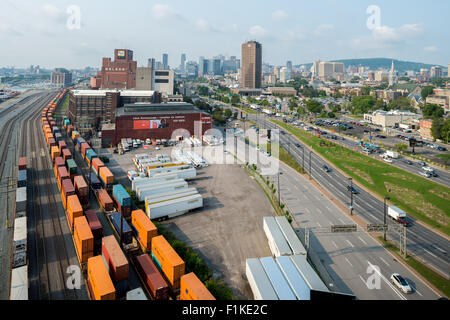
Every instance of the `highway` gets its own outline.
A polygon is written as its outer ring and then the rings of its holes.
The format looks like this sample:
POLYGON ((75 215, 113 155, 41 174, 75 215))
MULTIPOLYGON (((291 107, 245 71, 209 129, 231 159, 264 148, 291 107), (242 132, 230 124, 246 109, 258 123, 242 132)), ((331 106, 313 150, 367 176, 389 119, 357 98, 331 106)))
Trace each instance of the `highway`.
MULTIPOLYGON (((415 218, 408 216, 408 219, 412 222, 412 226, 407 229, 407 252, 448 279, 450 278, 450 241, 416 222, 415 218)), ((295 145, 298 140, 288 132, 284 135, 280 134, 280 143, 294 158, 300 165, 305 164, 305 168, 308 172, 312 171, 312 177, 315 180, 338 200, 348 208, 350 205, 350 195, 346 188, 349 185, 348 178, 342 174, 337 170, 327 173, 322 168, 325 163, 333 169, 333 165, 325 161, 313 152, 311 152, 311 169, 309 166, 310 149, 305 147, 303 151, 303 142, 300 142, 300 148, 295 145)), ((360 194, 354 196, 354 209, 353 213, 361 217, 369 224, 382 224, 384 219, 384 203, 380 200, 360 187, 354 182, 355 186, 360 190, 360 194)), ((259 115, 247 114, 248 119, 256 123, 262 128, 266 128, 279 129, 276 125, 267 120, 264 116, 259 115)), ((395 234, 391 234, 391 239, 398 243, 399 236, 395 234)), ((231 106, 219 102, 215 102, 226 108, 232 108, 231 106)))
MULTIPOLYGON (((407 248, 408 252, 424 262, 446 277, 450 277, 450 258, 448 254, 450 250, 450 242, 446 239, 421 225, 417 223, 415 218, 408 216, 408 219, 412 222, 412 226, 407 229, 407 248)), ((305 163, 305 170, 309 171, 312 170, 312 176, 317 182, 346 206, 350 207, 350 195, 347 189, 349 179, 337 170, 327 173, 322 169, 323 165, 333 166, 323 160, 313 152, 311 154, 311 169, 309 166, 309 149, 302 150, 304 144, 300 143, 302 148, 298 148, 295 144, 296 138, 287 133, 286 135, 280 135, 280 143, 286 150, 290 150, 291 154, 299 164, 305 163)), ((360 190, 360 194, 354 196, 354 214, 363 217, 368 223, 375 224, 379 224, 383 223, 384 203, 373 196, 358 186, 354 183, 356 187, 360 190)), ((259 117, 257 118, 249 115, 249 119, 254 121, 263 127, 277 129, 276 125, 259 117)), ((398 242, 398 237, 393 233, 392 238, 398 242)))
MULTIPOLYGON (((280 178, 281 200, 287 207, 299 227, 311 229, 310 240, 311 249, 319 256, 331 279, 331 283, 327 283, 331 290, 338 292, 355 295, 359 300, 435 300, 440 297, 411 272, 401 264, 365 231, 358 228, 358 232, 339 234, 329 232, 332 225, 355 224, 346 214, 321 192, 306 178, 283 163, 280 163, 280 178), (411 294, 405 294, 392 284, 389 279, 392 273, 399 273, 406 278, 415 291, 411 294), (379 268, 380 286, 376 288, 368 288, 369 279, 376 271, 366 272, 372 266, 379 268)), ((238 157, 247 154, 242 143, 238 143, 238 157)), ((268 177, 277 189, 278 187, 277 175, 273 175, 268 177)), ((254 141, 250 141, 248 148, 256 152, 254 141)), ((234 150, 234 148, 228 146, 226 150, 234 150)), ((244 162, 249 160, 239 159, 244 162)))

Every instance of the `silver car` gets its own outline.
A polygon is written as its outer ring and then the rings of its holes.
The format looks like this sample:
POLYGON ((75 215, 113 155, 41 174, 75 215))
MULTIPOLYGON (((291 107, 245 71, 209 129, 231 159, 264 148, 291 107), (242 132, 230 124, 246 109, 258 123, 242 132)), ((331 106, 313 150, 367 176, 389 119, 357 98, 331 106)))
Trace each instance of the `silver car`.
POLYGON ((412 293, 412 289, 411 287, 406 280, 400 274, 396 273, 393 273, 390 278, 391 282, 399 288, 403 293, 407 294, 412 293))

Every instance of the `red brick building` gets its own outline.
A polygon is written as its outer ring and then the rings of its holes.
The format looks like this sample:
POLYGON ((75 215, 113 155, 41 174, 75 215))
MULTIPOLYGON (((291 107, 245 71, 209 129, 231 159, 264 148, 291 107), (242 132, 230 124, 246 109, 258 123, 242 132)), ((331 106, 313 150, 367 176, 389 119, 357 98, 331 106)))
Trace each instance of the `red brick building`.
POLYGON ((111 58, 103 58, 102 66, 102 70, 98 72, 96 77, 91 79, 91 87, 94 89, 131 89, 136 87, 136 76, 137 62, 133 60, 133 51, 126 49, 115 49, 114 57, 114 61, 111 61, 111 58))
POLYGON ((185 103, 159 103, 155 104, 130 104, 116 110, 116 120, 115 125, 107 125, 102 132, 102 143, 105 145, 116 145, 124 138, 140 139, 145 141, 147 138, 152 139, 179 139, 180 137, 201 136, 208 130, 212 128, 212 118, 210 114, 203 113, 196 109, 193 105, 185 103))
POLYGON ((434 139, 431 132, 433 120, 421 120, 420 123, 420 137, 426 140, 434 140, 434 139))

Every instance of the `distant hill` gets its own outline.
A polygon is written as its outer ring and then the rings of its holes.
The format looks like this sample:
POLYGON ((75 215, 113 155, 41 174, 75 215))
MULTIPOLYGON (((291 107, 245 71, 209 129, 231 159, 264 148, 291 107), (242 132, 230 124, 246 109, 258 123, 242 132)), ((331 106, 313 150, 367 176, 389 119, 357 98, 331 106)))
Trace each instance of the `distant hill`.
MULTIPOLYGON (((368 67, 372 70, 383 69, 391 69, 392 60, 394 60, 395 70, 398 71, 403 72, 411 70, 419 72, 421 68, 429 69, 435 65, 422 63, 412 62, 386 58, 366 58, 364 59, 351 59, 333 60, 330 62, 340 62, 344 63, 345 67, 352 66, 363 66, 368 67)), ((306 68, 311 68, 312 63, 305 64, 306 68)), ((446 70, 447 66, 440 66, 446 70)))

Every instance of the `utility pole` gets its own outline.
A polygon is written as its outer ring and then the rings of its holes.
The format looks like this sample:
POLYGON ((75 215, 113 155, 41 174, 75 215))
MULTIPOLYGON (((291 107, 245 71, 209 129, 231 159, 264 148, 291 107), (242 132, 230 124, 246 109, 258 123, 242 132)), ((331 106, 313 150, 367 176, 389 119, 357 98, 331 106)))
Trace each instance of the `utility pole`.
POLYGON ((386 232, 387 216, 387 206, 386 201, 391 199, 389 198, 391 197, 387 196, 384 199, 384 226, 385 224, 384 231, 384 241, 386 241, 386 234, 387 230, 386 232))
POLYGON ((353 179, 351 178, 349 178, 350 184, 350 198, 351 198, 350 213, 351 217, 353 214, 353 181, 352 183, 353 179))

